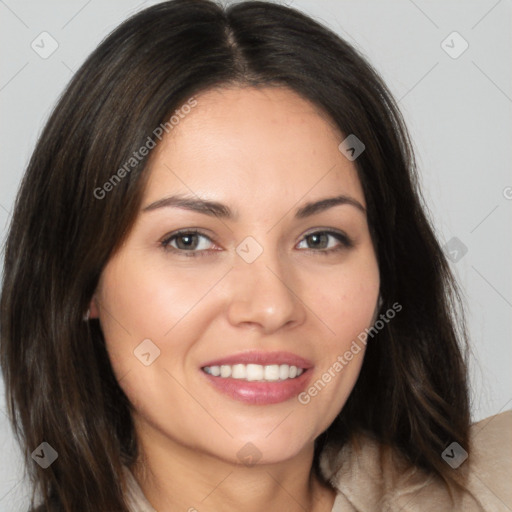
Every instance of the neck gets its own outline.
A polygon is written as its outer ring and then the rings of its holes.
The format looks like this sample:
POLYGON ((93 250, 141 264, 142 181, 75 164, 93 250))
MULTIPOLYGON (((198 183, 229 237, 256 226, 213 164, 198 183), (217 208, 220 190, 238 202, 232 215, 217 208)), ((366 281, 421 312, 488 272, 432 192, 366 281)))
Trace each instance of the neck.
POLYGON ((275 511, 302 512, 306 510, 313 512, 330 512, 335 498, 335 492, 318 480, 311 470, 314 450, 313 443, 305 447, 301 452, 291 459, 273 464, 244 465, 221 459, 179 444, 158 432, 152 431, 138 436, 140 456, 137 462, 131 469, 147 499, 158 512, 170 512, 178 510, 193 512, 211 512, 221 510, 225 512, 238 512, 242 509, 246 512, 275 511))

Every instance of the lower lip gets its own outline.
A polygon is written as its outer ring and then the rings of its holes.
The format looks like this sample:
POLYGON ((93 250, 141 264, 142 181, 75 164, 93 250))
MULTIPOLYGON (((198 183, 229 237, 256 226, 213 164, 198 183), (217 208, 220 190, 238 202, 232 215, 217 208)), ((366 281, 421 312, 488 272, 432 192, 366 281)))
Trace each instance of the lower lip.
POLYGON ((247 381, 240 379, 215 377, 200 370, 201 372, 216 389, 236 400, 253 405, 263 405, 280 403, 295 397, 305 389, 310 379, 311 373, 311 369, 307 369, 299 376, 295 378, 282 381, 264 382, 247 381))

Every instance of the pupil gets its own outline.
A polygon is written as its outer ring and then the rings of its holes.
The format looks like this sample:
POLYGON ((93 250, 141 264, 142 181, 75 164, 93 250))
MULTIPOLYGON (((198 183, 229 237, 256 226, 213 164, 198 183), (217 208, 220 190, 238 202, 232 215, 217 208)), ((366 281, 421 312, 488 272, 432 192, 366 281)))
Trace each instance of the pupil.
POLYGON ((314 245, 318 245, 318 242, 321 242, 322 238, 325 243, 326 234, 319 234, 321 235, 315 234, 312 235, 310 235, 310 239, 312 240, 314 245))
POLYGON ((185 248, 189 248, 193 245, 193 240, 195 236, 196 235, 183 235, 177 240, 185 241, 185 243, 183 244, 181 244, 185 246, 185 248))

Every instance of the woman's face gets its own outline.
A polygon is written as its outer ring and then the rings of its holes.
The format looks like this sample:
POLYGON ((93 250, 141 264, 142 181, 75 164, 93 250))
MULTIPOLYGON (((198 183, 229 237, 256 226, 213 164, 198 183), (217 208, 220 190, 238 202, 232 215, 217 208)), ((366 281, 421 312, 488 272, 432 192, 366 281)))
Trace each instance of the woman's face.
POLYGON ((353 164, 337 149, 343 138, 310 103, 286 88, 209 90, 196 98, 198 104, 171 130, 153 152, 148 167, 149 179, 138 217, 124 244, 105 267, 92 304, 92 316, 99 316, 113 368, 121 386, 133 405, 136 430, 142 444, 156 442, 176 449, 189 448, 228 461, 279 462, 311 449, 314 439, 328 427, 345 403, 360 372, 365 346, 356 337, 372 324, 379 293, 379 270, 367 223, 364 195, 353 164), (318 203, 342 195, 346 200, 318 203), (177 205, 176 195, 190 202, 177 205))

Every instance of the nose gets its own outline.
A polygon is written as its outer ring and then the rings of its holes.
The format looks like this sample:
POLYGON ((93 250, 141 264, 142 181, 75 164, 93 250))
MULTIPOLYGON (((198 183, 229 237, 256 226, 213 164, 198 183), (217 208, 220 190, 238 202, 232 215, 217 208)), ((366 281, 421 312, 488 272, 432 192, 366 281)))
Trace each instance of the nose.
POLYGON ((261 330, 263 334, 269 334, 283 328, 291 328, 302 324, 306 318, 306 308, 300 297, 301 289, 293 268, 280 259, 276 252, 266 248, 254 262, 248 263, 240 257, 235 258, 234 268, 230 273, 229 294, 227 312, 229 322, 236 327, 244 326, 261 330))

